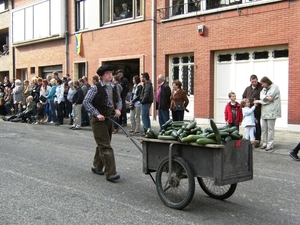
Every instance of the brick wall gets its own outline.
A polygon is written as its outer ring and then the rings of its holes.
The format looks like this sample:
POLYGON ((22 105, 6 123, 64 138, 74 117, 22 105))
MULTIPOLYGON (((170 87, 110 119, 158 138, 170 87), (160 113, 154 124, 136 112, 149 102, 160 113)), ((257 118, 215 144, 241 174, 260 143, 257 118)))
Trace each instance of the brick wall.
MULTIPOLYGON (((298 77, 300 68, 299 56, 300 42, 298 36, 300 29, 298 19, 300 15, 300 2, 296 1, 292 2, 285 1, 276 3, 241 9, 240 12, 236 10, 211 14, 202 16, 162 23, 157 24, 157 71, 167 74, 168 72, 163 63, 168 63, 165 55, 194 52, 195 66, 195 117, 200 118, 209 118, 213 116, 214 76, 214 62, 213 53, 217 50, 233 49, 275 45, 284 44, 288 44, 289 48, 289 105, 288 124, 300 124, 299 107, 300 97, 298 89, 300 81, 298 77), (197 28, 199 24, 205 25, 205 35, 199 36, 197 32, 197 28), (198 98, 198 96, 207 96, 203 98, 198 98), (203 107, 203 105, 209 106, 211 107, 203 107)), ((161 3, 158 8, 166 7, 161 3)), ((157 20, 161 22, 158 16, 157 20)))

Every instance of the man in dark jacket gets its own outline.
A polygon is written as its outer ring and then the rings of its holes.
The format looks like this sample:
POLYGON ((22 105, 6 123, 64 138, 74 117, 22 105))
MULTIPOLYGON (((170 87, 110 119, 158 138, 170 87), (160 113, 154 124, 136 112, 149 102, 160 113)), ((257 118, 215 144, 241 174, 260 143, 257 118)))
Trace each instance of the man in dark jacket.
POLYGON ((142 119, 144 130, 144 132, 146 132, 148 128, 152 127, 151 126, 149 112, 151 106, 153 101, 153 86, 150 80, 149 74, 146 72, 141 74, 141 82, 143 82, 143 87, 142 92, 140 97, 140 101, 142 105, 142 119))
POLYGON ((75 130, 76 130, 80 129, 81 123, 81 117, 82 105, 84 97, 83 91, 81 87, 80 88, 80 83, 77 81, 74 82, 74 86, 76 90, 76 91, 72 99, 72 101, 74 112, 74 120, 73 125, 69 128, 75 130))
MULTIPOLYGON (((252 107, 254 105, 253 101, 256 100, 260 100, 260 93, 263 88, 261 84, 261 83, 258 82, 258 79, 256 75, 251 75, 250 78, 251 85, 246 88, 242 96, 244 100, 244 98, 245 98, 249 99, 250 103, 250 107, 252 107)), ((255 123, 256 127, 255 137, 257 144, 256 142, 255 147, 259 147, 261 138, 261 126, 260 122, 261 116, 261 106, 259 103, 254 112, 255 119, 256 125, 255 123)))
POLYGON ((124 76, 124 71, 121 69, 119 69, 116 73, 117 77, 118 75, 120 79, 120 83, 123 89, 121 93, 122 105, 123 105, 121 113, 120 121, 119 121, 122 126, 127 126, 127 120, 126 103, 126 98, 129 91, 129 82, 127 78, 125 77, 124 76))
POLYGON ((165 82, 165 77, 162 75, 158 75, 157 79, 158 87, 156 95, 156 108, 158 111, 159 122, 160 126, 160 130, 162 130, 162 125, 169 120, 169 114, 170 102, 171 90, 168 84, 168 83, 165 82))
POLYGON ((121 115, 122 101, 119 92, 117 88, 112 82, 112 70, 111 66, 107 65, 103 65, 97 70, 97 74, 101 77, 101 81, 95 85, 90 88, 85 97, 83 104, 86 109, 90 114, 90 119, 94 136, 97 146, 94 158, 92 170, 95 174, 101 175, 105 174, 108 181, 114 181, 119 179, 121 175, 117 174, 115 161, 113 148, 111 146, 111 142, 113 127, 112 120, 106 117, 111 117, 113 113, 111 112, 115 112, 115 117, 119 117, 121 115))

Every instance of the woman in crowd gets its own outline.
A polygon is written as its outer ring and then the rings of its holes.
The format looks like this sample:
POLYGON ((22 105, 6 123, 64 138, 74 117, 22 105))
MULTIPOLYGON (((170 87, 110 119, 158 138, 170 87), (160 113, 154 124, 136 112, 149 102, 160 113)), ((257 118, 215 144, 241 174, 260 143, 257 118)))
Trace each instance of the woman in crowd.
POLYGON ((173 88, 172 93, 170 98, 171 102, 170 109, 171 109, 173 121, 183 121, 184 119, 184 111, 188 105, 189 103, 189 101, 186 93, 182 88, 181 90, 182 84, 179 80, 175 80, 172 85, 173 85, 173 88))
POLYGON ((23 85, 23 105, 26 105, 26 100, 27 98, 30 94, 30 89, 29 82, 28 80, 24 80, 23 85))
POLYGON ((136 134, 140 132, 140 120, 141 108, 140 97, 142 89, 142 85, 140 81, 140 77, 137 75, 133 77, 133 86, 132 93, 130 101, 130 112, 131 130, 128 132, 136 134))
MULTIPOLYGON (((48 84, 48 81, 45 79, 42 80, 42 85, 40 89, 40 96, 42 96, 46 97, 49 93, 51 88, 48 84)), ((47 122, 49 114, 49 100, 44 101, 46 102, 42 102, 44 111, 44 117, 45 115, 44 122, 47 122)))
POLYGON ((70 112, 70 121, 69 125, 72 125, 73 123, 73 107, 72 100, 74 95, 76 91, 76 89, 74 87, 74 83, 73 81, 69 81, 68 84, 69 88, 67 96, 67 100, 68 100, 67 102, 68 112, 70 112))
POLYGON ((56 123, 57 120, 56 115, 54 100, 55 92, 56 94, 57 81, 55 79, 51 79, 50 84, 51 84, 51 88, 48 95, 46 97, 49 101, 49 114, 47 122, 52 123, 56 123))
POLYGON ((4 106, 7 114, 10 115, 12 114, 12 110, 11 112, 13 104, 12 92, 11 87, 8 86, 4 89, 6 90, 5 93, 3 101, 4 99, 4 106))
POLYGON ((33 98, 34 101, 37 102, 39 101, 39 90, 40 90, 38 82, 38 78, 34 77, 33 76, 32 81, 30 88, 29 87, 30 94, 33 98))
MULTIPOLYGON (((21 80, 17 79, 16 81, 15 79, 15 86, 12 91, 13 98, 14 104, 14 110, 15 108, 14 113, 16 114, 20 111, 19 108, 20 110, 19 104, 23 105, 22 104, 23 92, 23 88, 21 80)), ((21 107, 22 109, 22 106, 21 107)))
POLYGON ((273 149, 274 136, 275 128, 274 130, 276 119, 281 117, 281 100, 279 87, 272 82, 268 77, 263 77, 260 81, 261 84, 263 88, 261 92, 260 93, 260 99, 262 100, 257 100, 253 102, 256 103, 260 103, 261 105, 262 132, 263 145, 259 148, 267 150, 268 151, 272 149, 273 149))

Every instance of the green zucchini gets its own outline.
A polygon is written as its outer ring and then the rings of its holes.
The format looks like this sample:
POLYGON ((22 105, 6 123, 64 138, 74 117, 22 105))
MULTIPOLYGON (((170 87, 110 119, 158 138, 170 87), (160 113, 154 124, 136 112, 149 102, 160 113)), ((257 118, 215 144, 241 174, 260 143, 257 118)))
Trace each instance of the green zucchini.
POLYGON ((158 139, 163 140, 176 140, 178 139, 170 135, 169 136, 163 135, 158 135, 158 139))
POLYGON ((186 126, 185 130, 191 131, 190 130, 196 127, 197 123, 197 122, 194 121, 192 122, 186 126))
POLYGON ((211 133, 201 133, 199 136, 206 138, 208 134, 209 135, 211 133))
MULTIPOLYGON (((228 132, 226 132, 220 131, 219 133, 221 137, 226 137, 230 135, 228 132)), ((207 138, 216 138, 216 137, 215 133, 211 133, 207 135, 207 138)))
POLYGON ((177 131, 177 135, 180 135, 183 131, 183 129, 181 128, 177 131))
POLYGON ((234 132, 230 134, 231 138, 234 140, 241 140, 242 138, 238 132, 236 133, 234 132))
POLYGON ((179 127, 183 125, 184 125, 184 121, 173 121, 171 125, 174 126, 179 126, 179 127))
POLYGON ((197 131, 202 131, 201 127, 196 127, 192 129, 189 131, 192 133, 197 133, 197 131))
POLYGON ((188 135, 188 136, 181 139, 181 142, 186 143, 194 142, 198 140, 200 137, 201 139, 200 135, 188 135))
POLYGON ((217 144, 217 141, 213 139, 207 138, 198 138, 200 139, 196 140, 196 143, 200 145, 213 144, 217 144))
POLYGON ((172 136, 176 138, 178 137, 177 133, 178 132, 174 130, 171 134, 171 136, 172 136))
POLYGON ((156 138, 157 140, 158 134, 159 133, 157 133, 150 128, 148 128, 147 133, 146 131, 145 137, 150 138, 156 138))
POLYGON ((226 144, 227 143, 231 141, 232 141, 232 140, 231 136, 227 136, 225 139, 226 144))
POLYGON ((205 128, 204 131, 204 133, 213 133, 213 130, 210 128, 205 128))
POLYGON ((164 129, 169 126, 171 126, 171 125, 173 121, 172 119, 169 119, 167 122, 162 125, 163 130, 164 129))
POLYGON ((167 135, 165 136, 171 135, 171 133, 175 130, 169 130, 165 131, 163 135, 167 135))
POLYGON ((210 124, 213 131, 214 132, 217 143, 217 144, 221 144, 221 136, 218 129, 216 125, 212 119, 210 119, 210 124))
POLYGON ((227 132, 231 134, 232 132, 236 131, 236 127, 234 125, 233 127, 221 130, 219 128, 220 131, 227 132))
POLYGON ((228 125, 226 125, 217 129, 221 130, 219 131, 229 129, 230 127, 230 125, 226 124, 228 125))

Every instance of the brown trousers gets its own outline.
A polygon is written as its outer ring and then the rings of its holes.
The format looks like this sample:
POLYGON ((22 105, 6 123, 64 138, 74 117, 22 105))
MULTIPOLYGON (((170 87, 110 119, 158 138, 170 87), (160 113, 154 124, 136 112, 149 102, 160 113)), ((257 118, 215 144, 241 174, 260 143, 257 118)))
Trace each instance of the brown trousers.
POLYGON ((110 144, 111 142, 113 127, 113 125, 111 121, 107 119, 104 121, 99 121, 96 117, 92 116, 90 116, 90 120, 94 136, 94 138, 97 144, 97 146, 94 158, 93 165, 96 168, 101 171, 105 166, 105 171, 106 177, 117 174, 116 169, 114 154, 113 150, 110 144))

